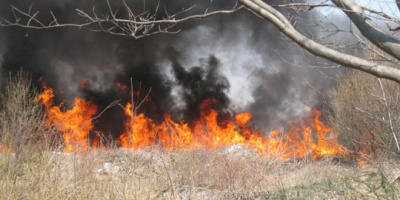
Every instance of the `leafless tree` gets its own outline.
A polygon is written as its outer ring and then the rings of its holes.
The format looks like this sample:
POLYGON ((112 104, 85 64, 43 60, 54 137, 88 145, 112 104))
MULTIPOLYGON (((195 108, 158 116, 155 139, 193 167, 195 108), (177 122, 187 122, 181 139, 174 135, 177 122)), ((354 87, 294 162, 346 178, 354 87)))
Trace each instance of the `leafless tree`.
MULTIPOLYGON (((120 17, 117 9, 112 6, 108 0, 105 0, 108 6, 108 13, 97 13, 94 6, 91 12, 85 12, 76 7, 76 13, 86 21, 82 22, 60 23, 52 11, 49 11, 52 20, 46 23, 40 20, 38 11, 33 11, 32 7, 26 11, 13 6, 11 8, 14 14, 14 19, 9 19, 1 18, 0 26, 17 26, 34 29, 43 29, 65 27, 76 27, 81 28, 87 26, 92 27, 96 25, 98 27, 91 30, 106 32, 112 34, 132 37, 136 39, 159 33, 176 33, 180 31, 179 24, 192 20, 205 18, 209 18, 215 15, 232 14, 241 10, 245 9, 264 19, 274 24, 279 31, 303 48, 314 55, 324 58, 339 65, 360 70, 381 78, 389 79, 400 83, 400 70, 396 68, 371 60, 343 51, 339 50, 339 47, 325 44, 314 38, 308 37, 296 28, 296 21, 290 16, 286 16, 282 9, 292 9, 298 12, 307 12, 311 15, 314 8, 325 7, 340 10, 347 15, 348 19, 355 25, 362 36, 359 37, 359 44, 363 45, 367 48, 374 45, 386 53, 380 55, 384 61, 397 64, 400 58, 400 41, 394 35, 400 26, 400 20, 387 13, 358 5, 354 0, 338 0, 324 1, 320 0, 295 2, 297 1, 283 1, 277 5, 260 0, 237 0, 237 4, 231 9, 209 12, 207 8, 201 13, 193 14, 188 14, 196 5, 183 9, 179 13, 169 14, 167 8, 160 8, 159 4, 142 12, 136 13, 124 0, 124 12, 127 14, 120 17), (388 22, 386 27, 378 26, 375 19, 384 20, 388 22), (161 19, 158 15, 161 12, 165 13, 161 19)), ((355 32, 351 27, 349 32, 355 32)), ((399 1, 395 0, 398 6, 399 1)))

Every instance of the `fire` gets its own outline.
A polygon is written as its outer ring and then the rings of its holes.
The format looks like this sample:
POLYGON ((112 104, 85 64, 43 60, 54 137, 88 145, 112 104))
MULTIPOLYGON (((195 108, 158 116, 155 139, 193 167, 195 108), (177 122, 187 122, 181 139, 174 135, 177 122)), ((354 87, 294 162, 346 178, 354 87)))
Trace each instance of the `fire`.
POLYGON ((120 83, 116 83, 116 86, 122 90, 127 90, 128 87, 127 86, 120 83))
POLYGON ((64 152, 71 152, 77 150, 86 150, 88 145, 87 144, 87 139, 89 132, 93 130, 93 125, 91 119, 92 116, 97 113, 97 107, 93 104, 91 102, 87 102, 79 97, 75 97, 74 103, 71 109, 65 111, 61 111, 63 104, 57 105, 53 105, 54 94, 53 90, 43 83, 42 86, 44 91, 36 97, 35 102, 40 100, 45 107, 46 111, 45 117, 48 124, 56 126, 58 130, 63 134, 64 144, 64 152))
POLYGON ((82 82, 81 80, 80 87, 82 89, 84 89, 88 88, 89 84, 89 81, 85 80, 83 80, 82 82))
POLYGON ((101 141, 100 136, 96 136, 92 141, 92 148, 95 149, 105 150, 106 149, 105 146, 104 146, 100 143, 101 141))
POLYGON ((276 130, 274 134, 269 138, 274 141, 273 143, 277 148, 281 148, 283 152, 280 157, 285 158, 292 158, 290 157, 301 158, 310 155, 314 159, 325 156, 336 155, 345 155, 348 153, 340 145, 337 141, 338 134, 332 132, 332 128, 329 127, 319 120, 321 112, 315 109, 313 109, 306 120, 299 120, 292 125, 287 133, 281 134, 276 133, 278 132, 283 133, 279 130, 276 130), (301 124, 298 126, 295 124, 301 124))
MULTIPOLYGON (((121 147, 134 150, 157 146, 170 151, 178 151, 196 149, 200 148, 210 150, 238 144, 245 146, 263 156, 276 157, 286 160, 293 158, 302 158, 309 156, 313 159, 326 156, 347 155, 346 151, 337 141, 337 134, 328 126, 319 120, 321 112, 315 109, 310 112, 306 119, 298 119, 287 131, 281 130, 273 130, 267 134, 260 130, 257 130, 249 123, 252 117, 251 113, 240 113, 222 120, 218 120, 219 113, 212 108, 216 103, 216 99, 207 99, 199 106, 200 118, 192 123, 173 121, 167 112, 162 123, 157 123, 142 113, 133 112, 132 106, 129 102, 124 109, 124 113, 127 118, 124 124, 126 132, 118 137, 121 147)), ((92 116, 97 113, 97 107, 93 104, 77 97, 71 110, 61 111, 62 104, 54 106, 53 101, 54 94, 52 89, 43 84, 44 91, 35 99, 41 101, 45 107, 47 123, 55 125, 62 134, 65 143, 64 152, 71 152, 77 150, 86 150, 88 146, 88 136, 94 127, 91 120, 92 116)), ((105 149, 101 145, 99 135, 92 140, 92 148, 105 149)))
POLYGON ((360 148, 358 151, 359 156, 356 159, 359 167, 364 168, 370 167, 372 165, 370 164, 377 161, 375 159, 377 151, 376 147, 378 146, 378 145, 374 136, 375 135, 370 132, 367 132, 364 138, 359 141, 361 145, 360 144, 360 148))
POLYGON ((4 154, 9 153, 11 149, 10 148, 8 145, 0 143, 0 155, 4 154))
POLYGON ((239 144, 245 146, 255 151, 261 155, 272 157, 278 157, 285 160, 292 158, 302 158, 310 155, 314 159, 325 156, 342 155, 348 154, 337 142, 337 134, 333 133, 331 128, 319 120, 321 112, 317 110, 312 110, 308 119, 298 121, 299 126, 293 125, 286 134, 283 130, 274 130, 270 132, 269 137, 264 137, 265 134, 248 124, 252 117, 251 113, 241 113, 234 116, 234 119, 229 119, 223 122, 217 122, 218 112, 210 107, 217 102, 213 99, 206 99, 200 107, 201 115, 200 119, 194 123, 194 127, 190 127, 188 123, 181 122, 179 123, 173 121, 167 113, 164 118, 164 122, 157 124, 143 114, 136 115, 132 115, 131 106, 128 102, 124 114, 130 118, 125 122, 126 132, 120 136, 121 145, 126 148, 133 149, 141 149, 152 146, 157 145, 169 150, 186 150, 199 148, 208 149, 214 149, 239 144))

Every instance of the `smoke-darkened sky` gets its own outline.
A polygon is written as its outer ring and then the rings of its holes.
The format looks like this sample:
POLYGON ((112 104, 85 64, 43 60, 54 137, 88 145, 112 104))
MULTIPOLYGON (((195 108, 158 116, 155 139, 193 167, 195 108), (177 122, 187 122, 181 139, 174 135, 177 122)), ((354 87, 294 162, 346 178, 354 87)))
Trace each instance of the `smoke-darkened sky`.
MULTIPOLYGON (((323 91, 330 85, 329 80, 322 76, 320 70, 295 67, 283 61, 281 57, 290 62, 306 65, 305 53, 278 32, 273 25, 244 10, 232 15, 218 16, 203 20, 190 21, 179 26, 182 32, 175 34, 160 34, 137 40, 133 38, 112 35, 105 33, 90 31, 94 27, 35 30, 17 27, 0 27, 0 44, 1 88, 8 73, 22 69, 33 73, 34 82, 43 75, 44 82, 55 89, 58 101, 66 98, 67 104, 72 103, 74 96, 79 96, 96 103, 101 109, 116 100, 128 101, 129 97, 124 91, 115 86, 117 82, 130 86, 130 78, 134 79, 134 88, 145 94, 151 88, 150 98, 152 102, 138 110, 157 120, 162 118, 164 112, 170 112, 174 119, 188 121, 198 116, 196 109, 205 98, 213 98, 217 100, 217 109, 224 112, 252 112, 254 116, 253 122, 262 128, 268 129, 285 127, 294 118, 311 108, 319 105, 321 97, 318 92, 323 91), (87 89, 81 89, 80 84, 84 80, 89 82, 87 89)), ((106 13, 106 0, 61 0, 55 1, 33 0, 5 0, 0 2, 0 17, 13 19, 10 4, 27 12, 31 4, 33 11, 40 11, 40 16, 43 21, 50 20, 49 10, 52 11, 61 23, 81 22, 81 18, 75 12, 76 8, 90 12, 95 5, 97 13, 106 13)), ((198 5, 187 14, 203 12, 207 8, 211 11, 219 9, 228 9, 233 7, 237 1, 191 1, 179 0, 162 2, 160 6, 171 13, 175 13, 194 4, 198 5)), ((133 10, 140 12, 154 7, 158 1, 127 1, 133 10)), ((104 114, 104 120, 111 119, 123 121, 119 107, 104 114)), ((296 24, 301 29, 311 29, 306 16, 296 24)), ((120 132, 118 126, 101 123, 105 131, 120 132)), ((112 8, 123 10, 122 1, 112 1, 112 8)), ((307 55, 307 59, 315 59, 307 55)))

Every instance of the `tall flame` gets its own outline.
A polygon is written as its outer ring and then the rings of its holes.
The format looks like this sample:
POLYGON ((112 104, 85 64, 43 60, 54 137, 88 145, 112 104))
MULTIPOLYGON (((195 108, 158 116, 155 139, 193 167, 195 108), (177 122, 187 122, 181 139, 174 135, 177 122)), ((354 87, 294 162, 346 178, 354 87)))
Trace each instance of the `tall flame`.
POLYGON ((321 112, 315 109, 311 111, 309 118, 305 120, 298 120, 286 133, 282 130, 274 130, 269 133, 269 137, 263 137, 264 133, 260 130, 256 130, 248 124, 252 117, 251 113, 241 113, 234 116, 234 119, 227 119, 222 122, 217 122, 218 112, 210 107, 217 102, 213 99, 208 99, 203 102, 199 108, 201 112, 200 119, 196 121, 191 128, 189 124, 182 122, 178 123, 173 121, 167 113, 164 117, 164 122, 157 124, 152 120, 143 114, 134 115, 131 110, 131 104, 128 103, 125 109, 125 113, 130 119, 125 122, 126 132, 120 136, 121 145, 126 148, 133 149, 142 149, 149 146, 158 145, 163 147, 168 150, 183 150, 201 148, 208 149, 212 149, 229 146, 236 144, 244 145, 262 155, 273 157, 278 157, 285 160, 291 158, 302 158, 306 156, 310 156, 314 159, 324 156, 335 155, 345 155, 348 153, 337 143, 337 134, 333 133, 331 128, 319 120, 321 112))
POLYGON ((63 104, 57 105, 53 105, 54 92, 52 88, 47 87, 47 85, 43 83, 42 86, 44 91, 36 97, 35 102, 40 100, 45 107, 46 111, 45 117, 48 124, 56 126, 59 132, 63 133, 63 137, 65 145, 63 149, 65 153, 66 152, 71 152, 77 150, 86 150, 88 145, 87 144, 87 139, 89 132, 93 129, 93 125, 91 119, 92 116, 97 113, 97 107, 92 103, 84 100, 76 96, 71 110, 61 111, 63 104))
MULTIPOLYGON (((313 159, 320 157, 334 155, 346 155, 347 153, 337 142, 337 134, 333 132, 331 128, 319 120, 321 112, 315 109, 311 111, 306 120, 298 119, 286 132, 282 130, 273 130, 268 135, 248 124, 252 117, 251 113, 239 113, 231 118, 227 118, 221 121, 217 120, 219 113, 212 108, 216 103, 216 99, 207 99, 199 106, 200 118, 192 123, 178 122, 173 121, 168 113, 164 115, 164 120, 161 124, 155 122, 142 113, 138 114, 133 112, 132 106, 129 102, 123 110, 128 119, 124 122, 125 132, 119 138, 122 147, 134 150, 154 146, 158 146, 170 151, 177 150, 187 150, 200 148, 207 149, 214 149, 238 144, 245 146, 261 155, 272 157, 278 157, 284 160, 309 156, 313 159)), ((45 107, 47 123, 56 126, 63 135, 65 152, 71 152, 77 150, 86 150, 88 146, 87 142, 89 133, 93 128, 91 118, 97 111, 97 107, 92 103, 76 97, 71 110, 61 111, 62 104, 53 106, 54 91, 43 83, 44 91, 36 97, 36 101, 41 101, 45 107)), ((93 147, 99 146, 99 138, 95 138, 92 143, 93 147)))

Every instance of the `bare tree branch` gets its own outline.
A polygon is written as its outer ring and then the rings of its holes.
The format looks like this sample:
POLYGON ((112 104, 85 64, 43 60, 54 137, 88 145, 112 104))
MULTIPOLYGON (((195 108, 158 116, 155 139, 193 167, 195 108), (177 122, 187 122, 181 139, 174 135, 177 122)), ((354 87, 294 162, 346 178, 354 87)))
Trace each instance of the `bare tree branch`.
POLYGON ((298 7, 308 7, 307 11, 309 11, 315 8, 320 7, 337 7, 333 4, 325 3, 316 4, 304 3, 287 3, 289 4, 272 5, 272 7, 281 8, 286 8, 291 7, 289 8, 298 7))
MULTIPOLYGON (((285 16, 271 6, 267 4, 261 0, 237 0, 241 3, 249 10, 262 17, 268 20, 272 23, 284 34, 303 48, 316 56, 320 56, 331 61, 339 64, 344 66, 364 71, 375 76, 388 79, 393 80, 400 83, 400 70, 390 67, 371 62, 361 58, 337 51, 326 46, 320 44, 308 38, 297 31, 293 26, 286 18, 285 16)), ((397 56, 400 57, 400 52, 397 56)))
POLYGON ((54 13, 50 12, 53 18, 53 22, 52 20, 48 25, 42 23, 37 17, 38 17, 39 12, 38 12, 31 14, 31 9, 27 12, 22 11, 19 9, 13 6, 11 6, 14 17, 14 22, 12 22, 4 18, 0 18, 0 26, 14 26, 33 29, 46 29, 50 28, 71 27, 77 27, 79 28, 93 24, 95 22, 91 22, 76 24, 68 24, 70 23, 62 24, 58 23, 57 19, 56 18, 53 14, 54 13), (22 23, 21 19, 22 17, 26 18, 27 22, 26 23, 22 23), (32 24, 32 22, 36 23, 37 24, 32 24), (18 14, 22 16, 18 17, 18 14))
POLYGON ((363 9, 352 0, 332 0, 337 6, 343 10, 350 19, 357 27, 363 35, 365 37, 375 45, 381 49, 385 52, 399 60, 400 60, 400 41, 381 31, 377 27, 368 16, 363 13, 363 9))
POLYGON ((137 39, 151 35, 161 33, 165 33, 172 34, 180 32, 180 29, 172 30, 176 25, 192 20, 208 18, 217 15, 233 14, 243 9, 243 6, 229 10, 220 10, 208 13, 186 16, 188 17, 178 18, 179 14, 187 12, 194 8, 194 6, 192 6, 183 10, 178 13, 172 14, 167 13, 167 17, 163 19, 157 19, 156 15, 159 9, 159 5, 154 9, 155 14, 151 14, 147 11, 137 15, 136 16, 124 1, 125 8, 128 14, 128 18, 117 18, 117 11, 114 11, 108 0, 107 1, 109 15, 103 16, 99 16, 96 12, 94 6, 91 14, 90 14, 79 9, 74 9, 80 17, 86 21, 85 23, 59 23, 53 12, 49 12, 52 17, 52 21, 46 24, 39 20, 38 16, 39 12, 32 13, 31 8, 26 12, 23 11, 14 6, 11 6, 14 17, 13 21, 4 18, 0 18, 0 26, 14 26, 33 29, 43 29, 67 27, 76 27, 80 28, 96 24, 98 25, 99 29, 91 30, 97 32, 104 32, 115 35, 125 36, 129 36, 137 39))
POLYGON ((106 0, 108 8, 108 14, 98 15, 93 7, 91 14, 79 9, 75 10, 80 17, 86 22, 82 23, 59 23, 55 15, 50 12, 52 18, 51 22, 45 24, 38 18, 39 12, 32 11, 32 6, 25 12, 13 6, 12 7, 14 18, 12 21, 8 19, 0 18, 0 26, 16 26, 34 29, 43 29, 65 27, 76 27, 80 28, 90 26, 92 31, 104 32, 115 35, 128 36, 137 39, 151 35, 161 33, 174 34, 181 30, 175 26, 191 20, 208 18, 217 15, 233 14, 245 8, 251 11, 255 14, 270 21, 284 34, 303 48, 313 54, 324 58, 343 66, 360 70, 369 73, 378 77, 393 80, 400 83, 400 70, 338 51, 327 45, 322 45, 300 33, 295 29, 293 24, 281 13, 274 8, 301 7, 305 7, 309 10, 318 7, 334 7, 339 8, 345 12, 353 23, 355 24, 363 35, 375 45, 396 59, 400 60, 400 41, 381 31, 377 27, 368 16, 364 13, 364 10, 390 20, 396 23, 400 23, 398 20, 382 12, 377 11, 359 6, 352 0, 333 0, 333 3, 321 3, 317 4, 303 3, 290 3, 278 5, 270 5, 261 0, 237 0, 242 6, 233 8, 229 10, 219 10, 212 12, 208 12, 208 7, 203 14, 180 17, 182 13, 186 13, 194 8, 194 6, 188 7, 177 13, 171 15, 164 7, 166 16, 162 19, 157 18, 157 15, 160 10, 160 2, 152 11, 146 10, 139 14, 135 14, 125 1, 123 1, 125 10, 127 14, 126 18, 121 18, 117 17, 118 11, 113 8, 108 0, 106 0), (93 29, 91 25, 97 25, 98 29, 93 29))

